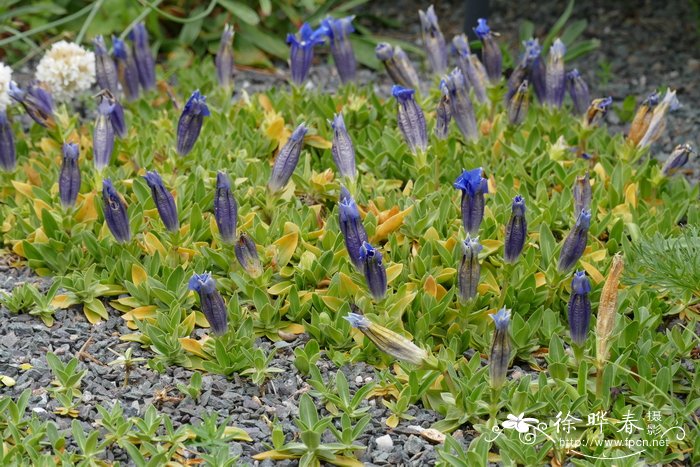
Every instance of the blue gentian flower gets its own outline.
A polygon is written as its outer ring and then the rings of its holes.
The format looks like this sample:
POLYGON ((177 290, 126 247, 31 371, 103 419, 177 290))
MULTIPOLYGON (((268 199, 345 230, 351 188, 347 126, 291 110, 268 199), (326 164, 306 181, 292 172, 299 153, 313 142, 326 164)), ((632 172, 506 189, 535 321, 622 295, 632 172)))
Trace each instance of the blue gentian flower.
POLYGON ((486 19, 480 18, 477 21, 477 27, 473 30, 482 43, 482 55, 484 64, 489 78, 492 83, 497 83, 501 78, 502 56, 500 49, 488 25, 486 19))
POLYGON ((482 103, 486 103, 489 101, 486 90, 488 83, 488 77, 485 68, 477 56, 471 53, 468 40, 466 34, 461 34, 454 37, 452 42, 457 54, 457 64, 468 86, 474 89, 476 100, 482 103))
POLYGON ((568 315, 571 339, 575 345, 584 346, 588 331, 591 313, 591 305, 589 295, 591 288, 590 282, 586 275, 585 271, 578 271, 574 273, 571 286, 571 292, 570 299, 568 303, 568 315))
POLYGON ((515 263, 523 250, 527 236, 527 222, 525 214, 526 210, 525 200, 522 196, 518 195, 513 199, 512 206, 512 212, 508 223, 506 226, 504 246, 504 259, 506 263, 515 263))
POLYGON ((235 254, 242 268, 253 278, 259 277, 263 272, 261 263, 254 240, 243 231, 239 237, 234 247, 235 254))
POLYGON ((488 180, 482 177, 482 168, 477 168, 469 171, 464 170, 454 183, 453 186, 462 191, 461 206, 461 211, 463 224, 465 231, 472 235, 478 234, 479 228, 483 219, 484 211, 484 194, 488 193, 488 180))
POLYGON ((113 51, 113 55, 117 70, 118 79, 126 96, 127 100, 132 101, 138 98, 140 86, 139 79, 139 74, 133 56, 124 42, 116 36, 112 36, 113 51))
POLYGON ((355 179, 356 174, 355 157, 355 150, 346 128, 342 114, 340 113, 335 115, 331 125, 333 129, 333 136, 331 152, 337 169, 341 176, 351 179, 355 179))
POLYGON ((355 31, 352 22, 356 16, 355 15, 337 19, 329 17, 325 19, 321 23, 330 42, 330 47, 338 74, 342 82, 346 83, 354 80, 356 73, 356 62, 352 45, 349 39, 349 35, 355 31))
POLYGON ((221 87, 228 88, 232 83, 235 70, 234 63, 233 49, 232 44, 234 35, 233 26, 226 24, 220 39, 220 44, 215 59, 216 72, 218 82, 221 87))
POLYGON ((291 77, 294 84, 299 85, 303 84, 307 77, 311 66, 315 46, 324 43, 324 37, 327 33, 326 27, 322 27, 314 31, 308 23, 304 23, 297 34, 288 34, 286 42, 290 47, 290 59, 291 77))
POLYGON ((462 247, 463 253, 457 278, 458 289, 460 300, 465 303, 477 295, 477 289, 480 279, 480 274, 481 266, 478 257, 479 253, 483 248, 479 241, 478 237, 471 238, 468 233, 466 238, 462 243, 462 247))
POLYGON ((558 271, 564 272, 572 268, 580 258, 585 250, 587 243, 588 230, 590 228, 591 214, 590 210, 582 210, 579 214, 575 225, 565 239, 561 249, 558 264, 558 271))
POLYGON ((303 145, 305 136, 307 129, 303 122, 294 130, 289 139, 280 151, 275 160, 270 178, 268 182, 268 189, 273 193, 280 191, 286 186, 294 171, 298 163, 303 145))
POLYGON ((585 114, 591 101, 590 94, 588 86, 576 68, 575 68, 566 74, 567 84, 568 91, 573 103, 575 113, 579 115, 585 114))
POLYGON ((398 112, 397 117, 398 125, 410 150, 415 154, 419 151, 424 152, 428 146, 427 135, 427 131, 425 118, 422 110, 419 106, 415 99, 415 91, 395 84, 392 89, 392 95, 395 97, 398 104, 398 112))
POLYGON ((216 283, 210 274, 206 272, 202 274, 193 274, 188 283, 188 289, 197 292, 199 296, 201 310, 210 325, 213 332, 218 335, 224 334, 227 330, 228 316, 226 305, 221 295, 216 288, 216 283))
POLYGON ((463 136, 468 140, 476 140, 478 136, 475 114, 469 95, 469 91, 467 83, 462 73, 459 68, 455 68, 451 73, 443 78, 440 85, 443 94, 448 96, 451 108, 452 119, 454 120, 463 136))
POLYGON ((176 204, 172 194, 166 189, 160 176, 157 171, 148 171, 144 177, 150 189, 154 203, 163 222, 168 231, 175 232, 179 230, 179 222, 176 204))
POLYGON ((544 60, 541 55, 541 47, 539 44, 538 39, 530 39, 523 42, 525 49, 526 60, 530 63, 528 71, 528 77, 529 81, 532 85, 535 95, 540 103, 546 102, 547 89, 546 82, 546 68, 544 60))
POLYGON ((426 12, 419 10, 422 38, 431 67, 434 73, 440 74, 444 72, 447 67, 447 51, 444 37, 440 29, 433 5, 430 5, 426 12))
POLYGON ((497 389, 501 387, 505 381, 509 364, 511 352, 511 343, 508 331, 510 320, 510 310, 503 308, 496 313, 490 315, 494 322, 495 328, 490 352, 489 365, 490 384, 492 388, 497 389))
POLYGON ((61 203, 64 207, 69 207, 74 206, 80 189, 81 181, 81 175, 78 162, 79 152, 79 148, 77 144, 73 143, 64 143, 62 147, 63 158, 58 184, 61 203))
POLYGON ((11 124, 7 117, 5 109, 0 109, 0 166, 5 171, 11 171, 15 169, 16 165, 16 151, 13 132, 11 124))
POLYGON ((351 261, 359 270, 363 270, 363 262, 360 256, 360 250, 363 244, 368 241, 368 237, 363 225, 357 205, 349 192, 346 188, 341 186, 339 206, 339 226, 342 233, 347 251, 351 261))
POLYGON ((53 100, 51 94, 46 90, 35 83, 30 84, 25 91, 19 88, 14 82, 10 82, 8 93, 11 98, 22 105, 26 112, 35 122, 44 127, 53 127, 55 123, 53 113, 53 100))
POLYGON ((583 210, 589 210, 592 198, 592 191, 588 171, 584 176, 580 176, 576 178, 573 189, 574 209, 574 214, 576 218, 583 210))
POLYGON ((380 252, 365 240, 360 248, 359 254, 359 258, 362 263, 362 267, 366 282, 371 294, 377 302, 382 300, 386 294, 387 288, 387 282, 386 269, 382 262, 382 256, 380 252))
POLYGON ((93 161, 96 169, 100 171, 109 165, 114 146, 115 133, 111 115, 114 109, 114 104, 110 103, 108 98, 103 95, 98 96, 99 102, 97 108, 97 117, 94 125, 93 134, 93 161))
POLYGON ((687 164, 691 155, 695 154, 690 143, 677 145, 665 163, 662 168, 662 173, 667 176, 672 174, 687 164))
POLYGON ((156 83, 154 58, 150 47, 148 33, 143 22, 139 22, 135 26, 129 33, 128 37, 132 42, 133 55, 138 75, 139 82, 144 90, 149 90, 154 88, 156 83))
POLYGON ((209 116, 210 112, 206 102, 206 97, 201 94, 199 90, 195 90, 187 102, 178 121, 177 132, 177 152, 182 156, 187 155, 192 149, 199 136, 203 123, 204 117, 209 116))
POLYGON ((564 56, 566 52, 566 47, 560 39, 556 39, 552 46, 550 47, 548 59, 546 67, 546 101, 549 106, 560 108, 562 105, 566 89, 566 79, 564 67, 564 56))
POLYGON ((112 57, 109 56, 106 45, 102 36, 99 35, 94 38, 93 42, 95 54, 95 61, 96 79, 99 87, 110 91, 113 95, 117 95, 118 91, 118 78, 117 69, 112 57))
POLYGON ((384 65, 387 72, 395 84, 414 89, 419 89, 419 80, 415 68, 403 50, 398 46, 395 47, 387 43, 379 43, 375 49, 376 56, 384 65))
POLYGON ((444 94, 441 97, 436 110, 436 123, 434 131, 437 138, 440 139, 446 139, 449 132, 449 124, 451 120, 451 110, 449 102, 449 97, 444 94))
POLYGON ((584 123, 588 126, 594 126, 605 116, 612 105, 613 101, 611 97, 604 97, 595 99, 591 102, 586 114, 584 118, 584 123))
POLYGON ((235 239, 237 224, 237 220, 238 208, 236 200, 231 190, 230 180, 226 174, 218 171, 217 176, 216 192, 214 200, 214 213, 219 232, 224 243, 233 243, 235 239))
POLYGON ((131 234, 126 204, 114 187, 110 179, 106 177, 103 181, 102 195, 104 216, 108 227, 112 234, 119 243, 125 243, 131 240, 131 234))
POLYGON ((510 97, 507 110, 509 123, 512 125, 519 125, 525 120, 529 108, 528 87, 528 81, 524 79, 515 92, 510 97))

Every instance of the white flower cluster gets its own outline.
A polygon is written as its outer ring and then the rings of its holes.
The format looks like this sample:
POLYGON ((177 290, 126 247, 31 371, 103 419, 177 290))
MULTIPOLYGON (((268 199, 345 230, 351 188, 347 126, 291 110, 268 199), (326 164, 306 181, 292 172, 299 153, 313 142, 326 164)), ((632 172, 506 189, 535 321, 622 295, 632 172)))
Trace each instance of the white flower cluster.
POLYGON ((8 106, 10 102, 10 98, 8 92, 11 81, 12 69, 0 61, 0 113, 8 106))
POLYGON ((87 51, 75 43, 61 41, 52 45, 51 49, 46 53, 39 63, 36 70, 36 79, 46 85, 50 90, 54 98, 59 101, 66 101, 89 89, 95 81, 95 57, 93 52, 87 51))

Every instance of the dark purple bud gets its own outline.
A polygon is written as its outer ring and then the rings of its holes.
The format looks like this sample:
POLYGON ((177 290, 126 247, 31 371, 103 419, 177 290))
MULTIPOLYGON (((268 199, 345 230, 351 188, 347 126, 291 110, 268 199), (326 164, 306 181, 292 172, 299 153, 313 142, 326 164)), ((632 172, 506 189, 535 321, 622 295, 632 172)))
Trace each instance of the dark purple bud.
POLYGON ((520 85, 516 91, 510 98, 508 105, 508 115, 509 123, 513 125, 520 125, 526 118, 529 106, 528 87, 528 81, 524 80, 520 85))
POLYGON ((419 89, 419 81, 418 76, 414 67, 405 53, 399 46, 394 47, 387 43, 379 43, 375 49, 376 57, 383 62, 384 66, 394 83, 408 88, 419 89))
POLYGON ((235 254, 242 268, 253 278, 259 277, 262 273, 262 265, 259 258, 256 245, 252 238, 245 233, 242 233, 239 237, 234 247, 235 254))
POLYGON ((611 97, 607 97, 603 98, 598 98, 593 100, 590 104, 586 113, 585 117, 585 124, 588 126, 593 126, 599 123, 600 119, 601 121, 607 113, 612 104, 613 101, 611 97))
POLYGON ((530 64, 528 68, 528 72, 529 80, 532 85, 535 95, 540 103, 544 103, 546 100, 546 68, 544 60, 541 56, 541 47, 537 39, 530 39, 524 42, 526 50, 525 52, 526 58, 530 64))
POLYGON ((451 108, 452 118, 456 123, 462 134, 467 140, 476 140, 478 136, 475 114, 469 95, 467 84, 462 73, 459 68, 455 68, 451 73, 443 78, 440 85, 443 94, 448 96, 451 108))
POLYGON ((469 43, 466 35, 462 34, 454 37, 452 42, 457 54, 457 64, 468 86, 474 89, 476 100, 482 103, 487 103, 489 100, 486 91, 488 83, 488 77, 485 69, 483 65, 476 55, 470 52, 469 43))
POLYGON ((131 234, 126 204, 122 199, 114 187, 110 179, 106 177, 103 181, 102 195, 104 216, 108 227, 112 234, 119 243, 127 243, 131 238, 131 234))
POLYGON ((586 275, 585 271, 576 271, 573 276, 571 287, 571 292, 570 299, 568 303, 568 315, 571 339, 575 345, 584 346, 588 332, 591 313, 591 306, 589 296, 591 290, 591 286, 589 280, 586 275))
POLYGON ((550 48, 546 69, 546 101, 548 105, 558 108, 562 106, 566 88, 566 80, 564 66, 564 56, 566 52, 566 48, 564 44, 560 39, 556 39, 550 48))
POLYGON ((9 86, 8 94, 14 100, 21 104, 27 113, 35 122, 44 127, 53 127, 55 123, 53 113, 53 101, 50 93, 35 83, 30 84, 25 91, 17 87, 16 83, 11 82, 9 86))
POLYGON ((234 63, 233 48, 232 44, 234 35, 234 31, 232 25, 226 24, 220 39, 219 48, 215 57, 215 61, 218 84, 222 87, 227 88, 232 84, 235 70, 234 63))
POLYGON ((386 271, 382 261, 382 256, 380 252, 365 240, 360 248, 359 253, 359 258, 362 263, 362 268, 365 279, 370 292, 376 301, 381 301, 386 294, 387 288, 387 280, 386 271))
POLYGON ((462 191, 461 206, 461 210, 463 225, 466 232, 473 235, 477 234, 484 215, 484 194, 488 193, 488 180, 482 177, 482 168, 477 168, 469 171, 464 170, 462 174, 457 178, 453 186, 462 191))
POLYGON ((477 27, 473 30, 482 43, 482 55, 484 64, 489 78, 492 83, 497 83, 501 78, 502 56, 500 49, 494 38, 494 35, 487 24, 487 20, 480 17, 477 21, 477 27))
POLYGON ((214 200, 214 213, 219 232, 224 243, 233 243, 235 239, 237 224, 237 220, 238 208, 236 200, 231 190, 230 180, 224 172, 218 172, 217 177, 216 192, 214 200))
POLYGON ((144 90, 149 90, 155 88, 156 81, 155 72, 155 64, 153 55, 149 43, 148 33, 143 22, 139 22, 135 26, 129 33, 129 38, 132 42, 133 55, 138 75, 139 82, 144 90))
POLYGON ((14 136, 11 124, 7 117, 5 109, 0 109, 0 166, 5 171, 13 171, 16 166, 16 150, 14 140, 14 136))
POLYGON ((436 110, 436 123, 434 131, 437 138, 440 139, 446 139, 449 132, 449 124, 451 120, 451 110, 448 96, 443 93, 436 110))
POLYGON ((133 101, 139 97, 139 76, 135 61, 131 53, 124 42, 116 36, 112 36, 113 51, 113 55, 116 66, 118 79, 128 101, 133 101))
POLYGON ((355 15, 337 19, 329 17, 322 21, 325 32, 330 41, 330 47, 339 76, 342 82, 346 83, 355 79, 356 71, 356 62, 352 46, 348 36, 355 30, 352 24, 355 15))
POLYGON ((422 38, 426 51, 429 60, 434 73, 441 74, 447 69, 447 51, 444 37, 440 29, 433 5, 431 5, 426 12, 419 10, 419 14, 421 25, 422 38))
POLYGON ((677 145, 663 166, 662 173, 667 176, 672 174, 687 164, 691 154, 695 154, 690 143, 683 144, 677 145))
POLYGON ((351 261, 359 270, 363 270, 363 262, 360 257, 360 250, 363 244, 368 241, 368 237, 361 220, 359 209, 351 195, 346 188, 341 186, 341 190, 339 206, 339 226, 344 238, 345 246, 351 261))
POLYGON ((583 176, 577 177, 573 188, 574 208, 574 216, 577 217, 584 210, 589 211, 592 198, 592 191, 588 172, 583 176))
POLYGON ((114 146, 115 133, 111 118, 111 114, 113 113, 114 107, 104 95, 98 96, 99 102, 97 109, 98 114, 93 131, 93 161, 96 169, 100 171, 109 165, 114 146))
POLYGON ((471 238, 468 233, 466 238, 462 243, 462 247, 463 253, 457 278, 458 291, 460 299, 463 303, 468 301, 477 295, 477 289, 480 279, 480 274, 481 266, 478 257, 479 252, 483 249, 478 240, 479 237, 471 238))
POLYGON ((580 258, 585 250, 587 243, 587 239, 591 218, 591 212, 588 210, 582 210, 577 219, 576 223, 564 241, 560 253, 558 264, 558 271, 565 272, 572 268, 580 258))
POLYGON ((109 115, 112 126, 116 135, 121 138, 125 137, 127 133, 127 130, 123 108, 119 102, 109 90, 105 90, 101 93, 113 107, 109 115))
POLYGON ((118 78, 117 69, 112 57, 109 56, 106 45, 102 36, 98 34, 93 41, 95 56, 95 62, 96 78, 98 85, 101 89, 108 89, 113 95, 117 95, 119 89, 118 86, 118 78))
POLYGON ((497 389, 501 387, 505 381, 510 360, 511 350, 511 344, 508 332, 510 317, 510 310, 503 308, 496 313, 489 316, 494 320, 495 326, 492 343, 490 351, 489 366, 490 383, 491 387, 497 389))
POLYGON ((591 101, 590 94, 588 86, 576 68, 575 68, 566 74, 568 91, 574 106, 574 110, 577 115, 581 115, 585 114, 591 101))
POLYGON ((301 85, 306 79, 312 63, 315 46, 324 43, 324 36, 327 32, 325 26, 314 31, 308 23, 304 23, 297 34, 288 34, 286 42, 290 47, 290 65, 292 82, 297 85, 301 85))
POLYGON ((200 133, 202 126, 204 117, 211 115, 206 102, 206 97, 201 94, 199 90, 195 90, 187 102, 179 119, 177 130, 177 151, 179 155, 183 156, 188 154, 192 149, 200 133))
POLYGON ((355 158, 355 153, 353 145, 345 126, 342 114, 338 113, 334 117, 332 124, 334 132, 332 144, 332 156, 336 166, 341 176, 354 179, 356 175, 355 158))
POLYGON ((148 171, 144 177, 150 189, 154 203, 163 222, 168 231, 175 232, 179 229, 179 220, 175 201, 172 194, 166 189, 160 176, 157 171, 148 171))
POLYGON ((64 143, 62 147, 63 159, 59 179, 59 195, 61 202, 64 207, 70 207, 74 206, 80 189, 81 181, 81 175, 79 167, 79 148, 77 144, 73 143, 64 143))
POLYGON ((214 334, 221 335, 225 333, 227 329, 228 318, 227 307, 221 295, 216 288, 216 283, 209 273, 206 272, 202 274, 194 274, 189 281, 188 285, 189 289, 198 293, 200 301, 201 310, 211 327, 214 334))
POLYGON ((506 263, 515 263, 518 259, 524 247, 527 236, 527 222, 525 214, 526 210, 525 202, 522 196, 518 195, 513 199, 511 216, 506 227, 504 245, 504 259, 506 263))
POLYGON ((425 118, 422 110, 417 103, 414 95, 416 91, 395 84, 392 89, 392 94, 396 99, 398 105, 397 122, 406 142, 410 149, 414 154, 419 151, 424 152, 428 146, 427 135, 427 131, 425 118))
POLYGON ((294 171, 298 163, 305 136, 307 129, 303 122, 294 130, 289 139, 276 157, 268 185, 269 190, 273 193, 281 190, 286 186, 294 171))

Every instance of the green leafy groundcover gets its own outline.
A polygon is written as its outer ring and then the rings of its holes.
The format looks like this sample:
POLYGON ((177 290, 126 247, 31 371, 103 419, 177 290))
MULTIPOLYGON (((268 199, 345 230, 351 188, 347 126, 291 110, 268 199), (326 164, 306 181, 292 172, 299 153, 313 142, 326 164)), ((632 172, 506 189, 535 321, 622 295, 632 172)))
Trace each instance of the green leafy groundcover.
MULTIPOLYGON (((699 189, 681 176, 663 178, 657 161, 604 128, 587 128, 566 109, 554 110, 533 104, 522 126, 509 126, 502 106, 504 85, 491 90, 493 106, 476 105, 480 139, 467 143, 453 126, 446 141, 431 136, 425 166, 410 153, 397 127, 395 101, 377 96, 370 87, 344 86, 332 94, 284 87, 230 101, 226 92, 215 87, 213 66, 208 61, 179 71, 177 89, 155 91, 125 106, 129 134, 116 142, 115 162, 101 175, 92 168, 91 127, 63 108, 57 112, 57 129, 50 133, 36 125, 18 141, 19 168, 1 177, 3 242, 39 275, 52 275, 62 288, 52 287, 47 298, 26 286, 4 301, 12 311, 32 312, 51 325, 54 309, 80 304, 91 323, 107 318, 105 301, 122 314, 133 333, 121 337, 151 350, 150 368, 162 372, 169 364, 230 376, 241 373, 261 385, 275 373, 270 356, 255 345, 256 338, 275 340, 306 332, 310 341, 295 350, 297 368, 308 376, 314 395, 329 411, 321 418, 308 394, 300 399, 299 440, 290 440, 274 428, 270 451, 259 456, 353 465, 362 448, 353 444, 368 422, 365 398, 381 396, 393 414, 386 424, 408 423, 408 405, 421 404, 443 416, 434 428, 445 433, 472 425, 478 435, 466 449, 449 436, 438 449, 440 462, 454 465, 562 463, 607 463, 600 458, 622 457, 620 465, 700 459, 697 446, 698 377, 691 352, 697 345, 698 285, 686 279, 698 275, 698 229, 700 218, 699 189), (576 178, 589 171, 593 185, 592 218, 587 249, 576 266, 591 278, 594 318, 613 255, 621 251, 631 276, 623 275, 609 360, 596 369, 594 322, 580 363, 571 354, 566 310, 572 275, 557 273, 556 263, 563 240, 575 222, 572 189, 576 178), (359 176, 352 189, 371 242, 382 250, 390 287, 386 298, 376 303, 347 256, 338 223, 339 180, 330 154, 330 119, 341 110, 356 150, 359 176), (456 275, 465 235, 460 220, 460 192, 451 185, 463 169, 482 167, 490 183, 481 231, 481 278, 476 299, 462 306, 456 296, 456 275), (214 187, 218 170, 228 172, 239 207, 239 229, 254 238, 265 269, 261 277, 252 278, 238 265, 232 247, 221 244, 213 214, 214 187), (393 361, 344 319, 353 304, 373 322, 406 336, 437 359, 435 367, 421 368, 393 361), (228 306, 229 332, 219 337, 194 338, 194 328, 208 326, 187 279, 210 270, 228 306), (510 329, 514 363, 524 370, 511 371, 501 391, 491 391, 486 364, 494 324, 489 316, 503 306, 512 310, 510 329), (211 113, 191 154, 177 156, 174 138, 179 112, 168 95, 180 96, 179 107, 196 87, 207 95, 211 113), (300 163, 283 194, 271 198, 266 189, 276 151, 301 121, 309 127, 300 163), (104 222, 100 194, 102 177, 110 177, 127 202, 133 240, 123 246, 115 242, 104 222), (79 142, 83 183, 76 208, 62 209, 57 186, 62 141, 79 142), (322 353, 339 366, 364 360, 380 369, 375 386, 352 395, 341 372, 325 383, 314 364, 322 353), (503 239, 514 195, 525 197, 529 232, 523 254, 515 265, 503 264, 503 239), (175 195, 182 228, 176 234, 165 231, 142 174, 155 168, 175 195), (647 440, 645 445, 594 445, 595 440, 647 440), (517 422, 537 426, 524 435, 514 428, 517 416, 539 420, 517 422), (330 429, 339 442, 322 445, 321 433, 330 429), (568 434, 556 423, 571 415, 568 434), (628 434, 622 423, 634 419, 637 429, 628 434), (595 413, 604 413, 603 424, 590 423, 595 413)), ((73 426, 78 451, 66 450, 55 425, 24 416, 25 395, 18 401, 2 398, 0 409, 5 459, 100 460, 102 450, 119 444, 139 466, 174 459, 185 445, 216 464, 228 456, 224 441, 245 435, 207 419, 202 426, 174 430, 168 418, 154 412, 126 421, 118 407, 100 410, 102 428, 87 436, 73 426)), ((80 379, 53 360, 59 396, 67 417, 79 396, 80 379)), ((439 95, 436 87, 418 96, 432 134, 439 95)), ((195 379, 183 392, 199 397, 195 379)))

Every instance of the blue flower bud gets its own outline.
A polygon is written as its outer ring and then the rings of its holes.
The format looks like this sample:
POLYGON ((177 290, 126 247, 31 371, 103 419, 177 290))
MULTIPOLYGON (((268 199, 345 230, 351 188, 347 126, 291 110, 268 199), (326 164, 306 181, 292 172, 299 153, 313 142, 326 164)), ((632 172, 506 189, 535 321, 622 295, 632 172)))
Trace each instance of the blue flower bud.
POLYGON ((290 65, 292 82, 297 85, 301 85, 306 79, 310 69, 313 58, 314 51, 314 47, 325 42, 323 37, 326 33, 326 28, 322 27, 314 31, 308 23, 304 23, 299 30, 298 35, 288 34, 286 42, 290 47, 290 65))
POLYGON ((415 92, 413 89, 408 89, 398 85, 394 85, 392 89, 392 95, 395 97, 398 104, 398 112, 397 117, 398 125, 410 150, 415 154, 419 151, 424 152, 428 146, 426 124, 423 112, 417 103, 414 96, 415 92))
POLYGON ((361 220, 359 209, 351 195, 346 188, 341 186, 341 190, 339 206, 339 226, 344 238, 345 246, 351 261, 359 270, 363 270, 363 262, 360 256, 360 250, 363 244, 368 241, 368 237, 361 220))
POLYGON ((78 162, 79 154, 79 148, 77 144, 73 143, 64 143, 62 147, 63 156, 61 169, 59 177, 59 195, 61 202, 64 207, 69 207, 74 206, 80 189, 81 181, 81 175, 78 162))
POLYGON ((7 172, 12 171, 16 166, 16 151, 13 132, 11 124, 7 117, 5 109, 0 109, 0 167, 7 172))
POLYGON ((574 209, 574 216, 578 217, 579 213, 584 210, 589 210, 592 198, 592 191, 589 178, 589 174, 587 171, 584 176, 577 177, 573 187, 574 209))
POLYGON ((168 231, 175 232, 179 229, 179 220, 175 201, 172 194, 166 189, 160 176, 157 171, 148 171, 144 177, 150 189, 154 203, 163 222, 168 231))
POLYGON ((585 271, 578 271, 574 273, 571 286, 571 292, 570 299, 568 303, 568 315, 571 339, 575 345, 584 346, 588 332, 591 313, 591 305, 589 297, 589 293, 591 290, 591 286, 589 280, 586 275, 585 271))
POLYGON ((142 88, 145 90, 153 89, 156 83, 154 58, 150 48, 148 33, 143 22, 139 22, 135 26, 129 33, 129 38, 132 42, 132 49, 138 75, 138 78, 142 88))
POLYGON ((690 143, 677 145, 663 166, 662 173, 667 176, 672 174, 687 164, 691 155, 695 154, 690 143))
POLYGON ((434 73, 440 74, 444 72, 447 67, 447 51, 444 37, 440 29, 433 5, 430 5, 426 13, 419 9, 419 14, 421 26, 422 37, 428 58, 434 73))
POLYGON ((503 308, 496 313, 490 315, 494 322, 495 328, 490 352, 489 365, 490 384, 492 388, 497 389, 501 387, 505 381, 509 364, 511 353, 511 343, 508 331, 510 320, 510 310, 503 308))
POLYGON ((126 96, 127 100, 132 101, 139 97, 139 76, 135 61, 131 53, 124 42, 116 36, 112 36, 113 51, 113 55, 116 66, 118 79, 126 96))
POLYGON ((201 310, 211 327, 214 334, 219 335, 224 334, 227 329, 228 318, 227 307, 221 295, 216 288, 216 283, 209 273, 206 272, 202 274, 193 274, 189 281, 188 286, 189 290, 197 292, 199 296, 201 310))
POLYGON ((528 81, 524 79, 515 92, 510 98, 508 105, 508 115, 509 123, 513 125, 519 125, 525 120, 529 106, 528 89, 528 81))
POLYGON ((518 195, 513 199, 512 208, 512 213, 506 228, 504 246, 504 259, 506 263, 515 263, 523 250, 527 236, 527 222, 525 214, 526 210, 525 202, 522 196, 518 195))
POLYGON ((275 159, 268 185, 270 192, 274 193, 281 190, 286 186, 294 171, 298 163, 305 136, 307 129, 303 122, 294 131, 275 159))
POLYGON ((122 199, 114 187, 110 179, 106 177, 103 181, 102 195, 104 216, 108 227, 112 234, 119 243, 127 243, 131 238, 131 234, 126 204, 122 199))
POLYGON ((252 238, 245 233, 241 233, 234 247, 235 254, 242 268, 253 278, 259 277, 262 273, 262 265, 259 258, 256 245, 252 238))
POLYGON ((201 94, 199 90, 195 90, 187 102, 179 119, 177 130, 177 152, 182 156, 187 155, 192 149, 200 133, 202 126, 204 117, 209 116, 210 112, 206 103, 206 97, 201 94))
POLYGON ((332 124, 331 124, 334 131, 331 151, 333 159, 340 175, 354 180, 356 175, 355 158, 355 150, 346 128, 342 114, 338 113, 334 117, 332 124))
POLYGON ((449 124, 452 118, 450 105, 448 96, 443 94, 438 104, 436 111, 436 123, 434 131, 437 138, 440 139, 446 139, 449 132, 449 124))
POLYGON ((473 30, 482 43, 482 55, 485 67, 489 78, 492 83, 496 83, 501 79, 502 56, 500 49, 488 25, 486 19, 480 18, 477 21, 477 27, 473 30))
POLYGON ((465 231, 473 235, 477 234, 484 215, 484 194, 488 193, 488 183, 486 179, 482 177, 482 168, 477 168, 470 171, 464 170, 454 183, 453 186, 462 191, 461 206, 461 211, 463 224, 465 231))
POLYGON ((591 100, 588 86, 580 74, 578 70, 575 68, 566 74, 568 91, 573 103, 575 113, 579 115, 585 114, 591 100))
POLYGON ((419 81, 418 76, 414 67, 405 53, 399 46, 394 47, 387 43, 379 43, 375 49, 376 57, 383 62, 385 68, 394 83, 408 88, 419 89, 419 81))
POLYGON ((237 224, 238 206, 235 198, 231 190, 230 180, 224 172, 218 172, 217 176, 216 191, 214 201, 214 214, 218 229, 224 243, 233 243, 235 239, 237 224))
POLYGON ((98 96, 99 101, 97 109, 98 114, 93 131, 93 161, 96 169, 100 171, 109 165, 114 146, 115 133, 111 118, 111 114, 113 113, 114 107, 105 96, 98 96))
POLYGON ((588 231, 590 226, 591 214, 590 210, 582 210, 577 219, 576 223, 564 241, 560 253, 558 264, 558 271, 564 272, 572 268, 580 258, 585 250, 587 243, 587 239, 588 231))
POLYGON ((221 87, 227 88, 232 84, 235 70, 232 44, 234 35, 233 26, 226 24, 220 39, 220 44, 215 59, 216 72, 218 82, 221 87))
POLYGON ((480 245, 478 237, 471 238, 468 233, 466 238, 462 244, 463 253, 457 278, 457 282, 460 300, 465 303, 477 295, 477 288, 479 283, 481 266, 478 257, 479 252, 484 248, 480 245))
POLYGON ((566 48, 564 44, 560 39, 556 39, 550 48, 549 52, 548 61, 546 67, 546 100, 547 104, 553 107, 561 107, 564 98, 566 87, 566 80, 564 66, 564 56, 566 52, 566 48))
POLYGON ((34 83, 30 84, 25 91, 19 88, 14 82, 10 82, 8 92, 9 95, 12 99, 21 104, 27 113, 35 122, 44 127, 53 127, 55 123, 53 113, 53 102, 51 94, 46 90, 34 83))
POLYGON ((99 35, 94 38, 93 42, 95 54, 95 62, 96 78, 98 85, 101 89, 106 89, 115 95, 118 93, 118 76, 116 66, 112 58, 109 56, 106 45, 102 36, 99 35))
POLYGON ((382 262, 382 256, 380 252, 365 240, 360 248, 359 253, 359 258, 362 263, 362 268, 366 282, 371 294, 377 302, 382 300, 386 294, 387 288, 387 279, 385 267, 382 262))
POLYGON ((352 46, 348 36, 355 30, 352 24, 355 15, 337 19, 329 17, 325 19, 321 23, 330 42, 330 47, 338 74, 342 82, 346 83, 355 79, 356 71, 356 62, 352 46))
POLYGON ((451 108, 452 118, 456 123, 462 134, 467 140, 476 140, 478 137, 475 114, 469 95, 468 87, 463 75, 459 68, 455 68, 451 73, 443 78, 440 85, 443 94, 448 96, 451 108))
POLYGON ((541 47, 539 44, 538 39, 531 39, 524 41, 525 50, 525 54, 530 64, 528 68, 528 76, 529 80, 532 85, 535 95, 540 103, 546 102, 547 87, 546 86, 546 69, 544 60, 541 55, 541 47))
POLYGON ((584 123, 588 126, 593 126, 597 124, 607 113, 612 104, 613 101, 611 97, 607 97, 603 98, 599 98, 595 99, 591 102, 586 114, 584 118, 584 123))
POLYGON ((125 137, 127 133, 127 130, 123 108, 119 102, 109 90, 104 90, 100 95, 105 97, 112 107, 112 110, 109 114, 110 121, 116 135, 121 138, 125 137))

